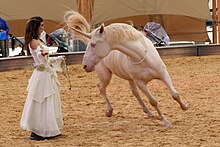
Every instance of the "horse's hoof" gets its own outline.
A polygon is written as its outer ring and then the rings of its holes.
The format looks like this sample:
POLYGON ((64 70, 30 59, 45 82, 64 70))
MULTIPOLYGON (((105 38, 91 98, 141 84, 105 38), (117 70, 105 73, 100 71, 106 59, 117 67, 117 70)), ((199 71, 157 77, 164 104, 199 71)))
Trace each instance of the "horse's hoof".
POLYGON ((162 119, 163 125, 163 127, 167 129, 170 128, 172 128, 172 126, 170 122, 165 118, 162 119))
POLYGON ((151 112, 149 112, 147 113, 148 117, 149 118, 153 118, 154 116, 155 115, 151 112))
POLYGON ((172 125, 169 123, 164 123, 163 126, 166 130, 167 129, 172 128, 172 125))
POLYGON ((153 113, 147 109, 148 110, 144 109, 143 111, 147 114, 148 118, 150 118, 154 117, 153 113))
POLYGON ((181 105, 181 109, 184 110, 184 111, 189 109, 189 106, 186 102, 181 105))
POLYGON ((105 110, 105 114, 107 117, 111 117, 113 112, 113 110, 109 110, 107 109, 105 110))

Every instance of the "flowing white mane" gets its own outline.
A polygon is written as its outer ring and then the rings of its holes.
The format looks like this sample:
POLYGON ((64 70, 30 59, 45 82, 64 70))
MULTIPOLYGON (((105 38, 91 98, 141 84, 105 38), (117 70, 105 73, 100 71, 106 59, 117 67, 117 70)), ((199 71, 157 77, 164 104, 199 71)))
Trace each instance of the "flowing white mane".
POLYGON ((117 43, 127 40, 125 41, 131 40, 129 41, 136 40, 140 39, 143 35, 138 31, 130 25, 123 23, 114 23, 105 27, 105 31, 106 35, 109 40, 109 42, 113 43, 117 43))
MULTIPOLYGON (((126 40, 136 40, 141 38, 142 36, 141 32, 140 32, 130 25, 129 25, 125 23, 114 23, 105 27, 105 32, 107 36, 111 43, 117 43, 126 40)), ((74 11, 67 11, 64 16, 64 20, 68 27, 69 28, 75 28, 83 32, 88 33, 90 32, 90 25, 83 16, 78 13, 74 11)), ((85 42, 85 37, 80 34, 76 32, 72 32, 72 30, 70 29, 74 37, 78 38, 85 42)), ((92 34, 95 33, 98 28, 96 28, 96 29, 92 31, 92 34)))
POLYGON ((65 11, 64 18, 64 22, 66 23, 67 27, 72 34, 73 37, 78 39, 86 43, 87 41, 88 43, 88 39, 80 34, 71 30, 70 27, 75 28, 83 32, 90 32, 90 25, 84 17, 78 13, 74 11, 67 11, 66 13, 65 11))

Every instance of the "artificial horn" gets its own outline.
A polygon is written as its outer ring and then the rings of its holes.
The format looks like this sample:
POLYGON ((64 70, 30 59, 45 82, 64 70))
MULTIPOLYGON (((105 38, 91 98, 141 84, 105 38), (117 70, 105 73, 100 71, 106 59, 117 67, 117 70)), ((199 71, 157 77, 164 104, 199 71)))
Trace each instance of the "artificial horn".
POLYGON ((81 31, 75 28, 71 27, 70 26, 71 29, 84 36, 90 39, 91 39, 91 34, 88 34, 81 31))

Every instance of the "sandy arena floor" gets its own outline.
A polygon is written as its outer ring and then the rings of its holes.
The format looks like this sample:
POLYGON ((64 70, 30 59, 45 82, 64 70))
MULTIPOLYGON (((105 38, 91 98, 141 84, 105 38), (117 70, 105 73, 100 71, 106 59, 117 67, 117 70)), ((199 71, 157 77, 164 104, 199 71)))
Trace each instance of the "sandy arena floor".
MULTIPOLYGON (((33 141, 29 140, 30 133, 20 129, 19 123, 27 93, 26 90, 28 80, 32 72, 31 69, 0 72, 0 123, 0 146, 5 147, 22 147, 26 146, 35 147, 70 147, 74 146, 97 147, 95 146, 110 147, 126 146, 133 147, 137 146, 162 147, 215 147, 220 146, 220 65, 220 56, 205 56, 203 57, 187 57, 163 58, 164 61, 172 78, 175 87, 181 95, 181 98, 187 101, 190 105, 190 109, 186 111, 182 111, 179 106, 172 98, 169 92, 165 86, 161 81, 155 80, 149 83, 149 88, 154 95, 158 100, 161 110, 174 127, 170 129, 164 129, 161 124, 161 121, 155 117, 149 120, 142 110, 134 96, 130 92, 127 81, 118 78, 114 75, 110 85, 107 90, 111 102, 114 109, 113 116, 108 118, 104 115, 105 103, 99 94, 96 84, 98 79, 95 73, 85 73, 82 69, 81 65, 70 65, 69 68, 73 87, 70 91, 67 80, 59 73, 59 78, 62 85, 62 108, 64 119, 64 126, 62 130, 62 136, 53 140, 37 141, 33 141)), ((150 105, 146 97, 142 97, 149 107, 157 117, 156 111, 150 105)))

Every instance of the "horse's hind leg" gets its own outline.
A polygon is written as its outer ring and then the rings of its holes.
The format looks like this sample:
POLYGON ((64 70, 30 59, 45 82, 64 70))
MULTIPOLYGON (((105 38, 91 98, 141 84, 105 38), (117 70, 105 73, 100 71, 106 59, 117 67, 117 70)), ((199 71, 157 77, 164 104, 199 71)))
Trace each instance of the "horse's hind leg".
POLYGON ((178 102, 182 110, 187 110, 188 108, 188 104, 181 101, 179 94, 175 89, 173 85, 170 77, 167 71, 165 71, 163 77, 162 81, 163 81, 171 92, 171 94, 174 100, 178 102))
POLYGON ((106 104, 105 114, 107 117, 111 117, 113 112, 113 109, 109 100, 106 94, 106 88, 109 84, 112 76, 111 70, 110 72, 109 69, 102 63, 99 63, 96 67, 96 71, 99 77, 100 81, 97 85, 99 89, 100 93, 105 100, 106 104), (103 64, 102 66, 99 66, 99 64, 103 64))
POLYGON ((140 96, 137 88, 134 82, 133 81, 129 81, 130 87, 131 90, 133 94, 137 99, 142 108, 145 113, 147 113, 148 117, 152 117, 153 115, 153 114, 146 106, 140 96))
POLYGON ((167 120, 160 110, 158 104, 157 100, 155 99, 147 88, 146 84, 142 81, 135 81, 135 82, 139 89, 141 89, 144 94, 148 97, 150 103, 156 110, 157 111, 160 118, 163 123, 163 126, 166 128, 170 128, 172 127, 171 123, 167 120))

